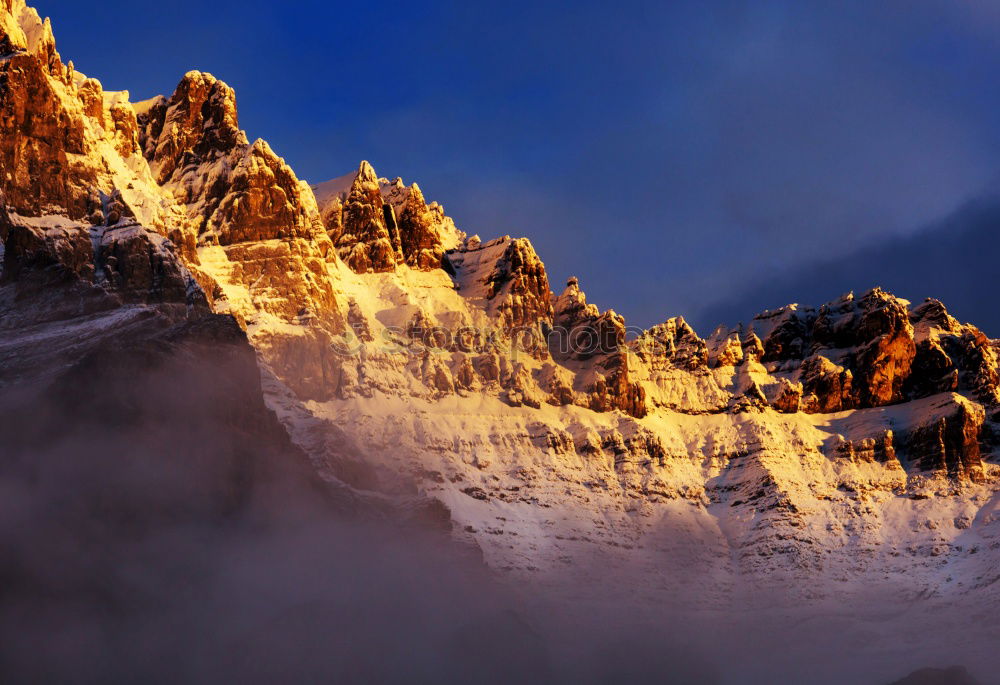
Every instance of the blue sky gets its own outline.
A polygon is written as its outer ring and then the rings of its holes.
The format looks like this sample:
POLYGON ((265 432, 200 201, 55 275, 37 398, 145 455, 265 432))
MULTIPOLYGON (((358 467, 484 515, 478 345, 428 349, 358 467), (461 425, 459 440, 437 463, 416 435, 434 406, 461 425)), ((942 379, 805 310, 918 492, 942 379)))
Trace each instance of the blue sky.
MULTIPOLYGON (((236 88, 242 125, 251 137, 265 137, 302 177, 313 183, 343 174, 368 158, 380 174, 416 182, 471 234, 529 236, 545 262, 557 293, 569 275, 577 275, 591 300, 643 326, 683 313, 706 335, 718 316, 731 322, 797 297, 799 286, 823 300, 883 282, 891 246, 946 218, 972 198, 993 192, 1000 164, 1000 40, 1000 8, 987 0, 852 1, 644 2, 327 2, 191 1, 83 3, 36 0, 38 11, 52 17, 61 54, 110 89, 130 89, 134 100, 171 92, 185 70, 210 71, 236 88), (874 250, 883 256, 839 279, 809 269, 874 250)), ((966 318, 983 318, 984 301, 964 297, 950 305, 966 318)), ((891 266, 915 276, 926 264, 898 263, 891 266)), ((904 287, 920 291, 920 278, 909 278, 904 287)), ((914 300, 937 292, 902 292, 914 300)))

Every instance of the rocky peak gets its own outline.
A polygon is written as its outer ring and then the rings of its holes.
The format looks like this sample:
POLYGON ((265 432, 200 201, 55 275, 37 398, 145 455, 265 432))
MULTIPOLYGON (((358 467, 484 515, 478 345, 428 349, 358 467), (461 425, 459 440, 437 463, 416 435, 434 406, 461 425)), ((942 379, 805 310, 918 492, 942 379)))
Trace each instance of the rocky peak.
POLYGON ((227 84, 208 73, 192 71, 185 74, 169 100, 160 100, 143 113, 140 122, 144 152, 159 183, 164 184, 186 166, 202 164, 228 152, 237 145, 246 145, 248 141, 244 133, 239 129, 235 93, 227 84))
POLYGON ((444 267, 453 277, 459 294, 485 309, 496 326, 506 333, 533 340, 532 345, 541 351, 545 348, 543 328, 551 323, 553 314, 551 296, 545 267, 528 239, 512 239, 509 235, 483 244, 470 238, 457 249, 447 252, 444 267))
MULTIPOLYGON (((910 320, 915 329, 922 328, 936 328, 951 333, 957 331, 960 327, 959 322, 950 315, 942 302, 929 298, 922 303, 911 308, 909 315, 910 320)), ((925 329, 923 335, 928 334, 925 329)))
POLYGON ((188 72, 170 97, 160 97, 135 105, 141 148, 165 194, 179 202, 181 215, 169 226, 168 235, 178 245, 218 310, 231 312, 246 327, 263 321, 281 324, 261 327, 252 340, 278 377, 302 397, 326 397, 335 391, 339 369, 329 351, 332 336, 340 333, 346 324, 327 264, 337 258, 322 223, 314 194, 264 140, 249 141, 239 126, 234 90, 208 73, 188 72))
POLYGON ((907 309, 907 303, 886 293, 880 289, 874 289, 862 298, 854 336, 846 337, 858 347, 851 361, 860 384, 860 406, 881 406, 902 401, 906 398, 903 391, 904 382, 909 375, 915 352, 915 343, 907 309))
POLYGON ((488 298, 497 304, 495 311, 500 317, 505 328, 524 327, 535 327, 542 321, 552 320, 551 293, 545 267, 527 237, 508 241, 503 252, 487 279, 488 298))
MULTIPOLYGON (((958 323, 938 300, 928 300, 915 306, 877 287, 858 298, 851 292, 814 310, 793 305, 756 316, 748 330, 764 340, 760 345, 744 333, 740 351, 763 347, 762 359, 769 371, 788 373, 804 385, 803 409, 811 413, 890 405, 945 392, 963 391, 992 404, 1000 395, 1000 378, 994 344, 975 327, 958 323)), ((709 340, 710 358, 733 360, 738 356, 735 341, 713 343, 709 340)))
POLYGON ((612 310, 601 312, 595 305, 587 303, 585 294, 580 290, 578 279, 570 278, 562 294, 556 298, 553 314, 553 329, 548 337, 550 353, 557 361, 585 363, 590 367, 580 377, 584 391, 590 394, 590 407, 596 411, 607 411, 618 409, 637 417, 643 417, 647 413, 645 389, 632 379, 630 372, 630 354, 626 339, 625 319, 612 310))
POLYGON ((362 160, 355 175, 351 190, 351 195, 360 190, 363 192, 372 190, 372 186, 376 186, 376 190, 379 183, 379 178, 370 162, 366 160, 362 160))
POLYGON ((806 407, 822 411, 835 411, 834 407, 875 407, 905 400, 904 384, 909 376, 915 352, 914 331, 909 319, 908 303, 876 287, 858 299, 850 293, 815 310, 792 305, 773 312, 767 312, 755 318, 749 330, 758 338, 749 340, 749 347, 757 351, 762 362, 770 364, 772 370, 800 371, 806 395, 814 395, 815 399, 806 402, 806 407))
POLYGON ((444 215, 444 210, 435 203, 429 208, 418 185, 414 183, 409 188, 398 217, 398 221, 402 252, 408 265, 415 268, 427 270, 441 267, 446 248, 447 233, 454 233, 454 225, 448 226, 449 219, 444 215))
POLYGON ((36 57, 45 68, 48 74, 61 80, 66 80, 68 74, 56 49, 56 43, 49 18, 42 19, 34 8, 28 7, 23 0, 4 0, 0 5, 0 56, 5 56, 26 53, 36 57))
POLYGON ((398 228, 391 208, 384 202, 378 177, 373 168, 367 161, 362 161, 352 183, 340 213, 339 234, 330 233, 330 237, 337 249, 338 256, 356 273, 392 271, 402 260, 398 228))
POLYGON ((815 311, 809 308, 802 308, 793 303, 779 309, 766 311, 754 317, 750 327, 763 341, 764 349, 763 361, 784 361, 792 359, 801 359, 808 355, 810 327, 815 319, 815 311))
POLYGON ((825 349, 846 349, 862 347, 886 335, 892 338, 899 336, 912 338, 912 329, 909 323, 908 303, 876 287, 858 299, 851 293, 837 300, 823 305, 807 330, 808 338, 811 342, 811 353, 825 349))
POLYGON ((74 220, 87 220, 100 213, 100 195, 120 188, 142 212, 145 222, 157 223, 163 210, 146 165, 137 156, 136 122, 127 105, 127 93, 105 93, 99 82, 75 71, 72 66, 63 66, 56 50, 49 22, 40 20, 36 12, 17 0, 0 6, 0 50, 6 53, 0 60, 0 186, 11 209, 24 216, 62 215, 74 220), (109 144, 120 159, 104 160, 104 144, 109 144))
POLYGON ((909 316, 914 329, 916 348, 913 373, 906 384, 910 397, 923 397, 937 392, 966 391, 982 401, 993 404, 1000 401, 1000 366, 995 343, 973 325, 962 324, 949 314, 943 304, 937 300, 929 299, 910 310, 909 316))
POLYGON ((724 367, 736 367, 744 362, 744 354, 738 331, 732 331, 725 327, 720 326, 707 341, 708 354, 710 366, 715 368, 724 367))
POLYGON ((317 243, 317 248, 323 256, 330 250, 312 194, 288 166, 262 139, 250 144, 245 133, 239 129, 235 93, 227 84, 206 73, 192 71, 185 75, 170 98, 157 98, 137 108, 141 147, 159 183, 169 190, 185 207, 191 223, 192 239, 199 243, 228 245, 253 240, 303 238, 317 243))
POLYGON ((587 303, 585 295, 579 286, 579 278, 570 276, 562 293, 554 300, 554 325, 570 329, 579 322, 597 318, 601 312, 596 305, 587 303))
POLYGON ((550 336, 550 348, 555 358, 585 361, 592 358, 618 354, 626 343, 625 319, 612 310, 601 312, 597 306, 587 302, 585 293, 580 289, 578 279, 574 277, 569 279, 563 293, 556 298, 553 310, 553 330, 550 336))
POLYGON ((378 177, 371 164, 363 160, 358 172, 313 186, 322 219, 328 233, 337 246, 339 255, 356 271, 389 271, 404 263, 412 268, 430 270, 443 267, 445 251, 457 247, 463 236, 438 203, 427 203, 420 188, 416 183, 406 186, 399 177, 392 181, 378 177), (380 241, 388 240, 388 245, 380 241))
MULTIPOLYGON (((719 326, 705 342, 707 349, 707 361, 709 366, 714 368, 739 366, 749 362, 759 362, 766 356, 765 345, 752 327, 747 328, 741 324, 737 329, 731 329, 725 326, 719 326)), ((797 320, 795 318, 785 318, 780 325, 786 325, 797 320)), ((793 349, 797 350, 799 343, 796 336, 793 349)), ((759 318, 754 320, 755 324, 759 323, 759 318)), ((798 335, 793 331, 790 335, 798 335)))
POLYGON ((706 343, 682 317, 672 317, 662 324, 657 325, 646 331, 633 343, 633 347, 642 359, 653 365, 661 360, 677 368, 692 370, 708 366, 708 351, 706 343))

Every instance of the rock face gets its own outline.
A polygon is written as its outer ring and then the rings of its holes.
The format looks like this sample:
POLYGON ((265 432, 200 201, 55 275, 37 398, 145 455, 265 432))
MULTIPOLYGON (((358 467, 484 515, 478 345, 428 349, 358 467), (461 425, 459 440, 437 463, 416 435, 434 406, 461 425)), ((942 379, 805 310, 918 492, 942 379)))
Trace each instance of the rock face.
MULTIPOLYGON (((667 366, 692 371, 707 367, 709 358, 707 345, 687 323, 682 317, 675 317, 667 320, 664 324, 656 325, 641 335, 633 346, 642 359, 653 368, 658 370, 667 366)), ((726 362, 731 365, 736 361, 727 358, 726 362)))
POLYGON ((21 0, 10 0, 0 27, 0 172, 0 186, 9 209, 30 218, 56 213, 74 220, 91 220, 100 215, 102 198, 118 188, 132 204, 144 207, 143 221, 157 222, 161 207, 155 192, 150 191, 151 179, 146 168, 135 163, 137 144, 135 115, 118 93, 105 93, 97 81, 89 79, 61 62, 48 20, 42 21, 34 10, 26 7, 21 0), (120 157, 122 164, 110 166, 102 162, 108 153, 120 157))
MULTIPOLYGON (((933 300, 911 308, 908 303, 877 288, 859 298, 849 295, 816 309, 793 306, 759 315, 751 323, 749 345, 762 353, 756 355, 770 372, 790 373, 803 384, 803 410, 811 412, 826 412, 892 405, 938 393, 962 389, 993 403, 997 389, 995 352, 987 338, 972 326, 962 326, 948 315, 942 304, 933 300)), ((736 342, 740 335, 732 334, 725 344, 716 343, 715 363, 722 366, 740 363, 747 354, 748 337, 736 342)))
POLYGON ((183 245, 182 253, 217 310, 231 313, 245 326, 258 328, 252 336, 255 344, 272 368, 298 389, 303 398, 326 398, 334 395, 337 385, 328 380, 339 376, 339 365, 329 352, 332 337, 346 330, 345 310, 337 295, 330 267, 337 257, 324 227, 312 192, 262 139, 251 143, 239 126, 234 90, 208 73, 188 72, 171 96, 137 105, 141 148, 157 181, 182 204, 185 216, 166 232, 176 244, 183 245))
POLYGON ((427 270, 441 267, 445 251, 445 242, 447 238, 446 218, 442 208, 435 203, 429 208, 418 185, 414 183, 408 190, 398 217, 398 228, 401 245, 401 250, 407 264, 414 268, 427 270))
POLYGON ((487 298, 491 303, 493 312, 500 326, 505 329, 528 328, 532 329, 544 321, 552 319, 553 314, 548 281, 544 266, 527 239, 517 239, 506 242, 503 252, 495 263, 486 280, 487 298))
POLYGON ((370 164, 362 162, 341 212, 341 217, 338 221, 340 232, 331 234, 341 259, 357 273, 392 271, 403 259, 400 246, 399 229, 391 210, 383 201, 378 178, 370 164))
POLYGON ((910 378, 909 397, 920 397, 939 392, 957 390, 966 392, 989 404, 995 404, 1000 398, 1000 377, 996 345, 974 326, 960 323, 950 316, 941 302, 930 299, 910 311, 910 318, 914 327, 917 352, 914 362, 915 367, 910 378))
POLYGON ((186 208, 197 243, 228 245, 242 242, 297 238, 316 241, 321 254, 329 249, 313 198, 291 169, 261 139, 249 144, 244 132, 239 129, 235 93, 228 85, 209 74, 193 71, 185 75, 170 98, 158 98, 147 105, 138 118, 141 148, 158 183, 170 189, 186 208))
POLYGON ((162 236, 134 224, 110 227, 100 232, 100 241, 97 248, 94 261, 99 271, 98 280, 109 284, 113 291, 119 294, 124 302, 137 303, 167 303, 182 304, 207 310, 207 304, 204 295, 189 272, 180 261, 171 244, 162 236))
POLYGON ((985 418, 985 414, 981 406, 958 398, 954 403, 948 405, 943 415, 935 416, 908 432, 904 441, 905 452, 913 464, 923 471, 932 472, 944 472, 957 479, 984 480, 984 468, 980 446, 985 418))
POLYGON ((0 281, 11 285, 20 298, 40 297, 47 289, 73 285, 79 301, 75 308, 85 311, 106 309, 125 303, 158 304, 182 314, 193 308, 207 313, 208 307, 202 292, 168 240, 136 224, 111 227, 84 227, 68 222, 65 226, 41 227, 15 222, 8 227, 5 246, 3 275, 0 281))
POLYGON ((397 265, 405 264, 414 269, 431 270, 443 267, 444 253, 457 245, 462 236, 438 203, 427 204, 418 185, 405 186, 400 178, 393 181, 378 177, 368 161, 363 161, 356 173, 314 187, 324 225, 341 259, 357 273, 394 271, 397 265))
POLYGON ((5 18, 0 30, 0 134, 4 142, 0 153, 1 183, 9 206, 26 214, 43 215, 52 207, 65 208, 72 218, 85 218, 93 208, 90 204, 90 188, 97 184, 98 171, 86 154, 88 147, 84 127, 84 99, 92 98, 91 112, 100 114, 103 109, 101 93, 94 94, 85 88, 78 95, 69 70, 64 67, 56 50, 50 24, 44 23, 21 3, 12 0, 4 10, 5 18), (87 161, 80 165, 71 155, 82 155, 87 161), (21 27, 15 17, 25 21, 25 27, 21 27))
POLYGON ((807 407, 820 411, 836 411, 858 407, 872 407, 895 403, 904 399, 903 382, 908 378, 916 351, 913 333, 905 303, 876 288, 857 300, 852 294, 823 306, 817 311, 792 308, 765 315, 754 322, 764 331, 762 360, 786 367, 800 365, 807 407))
POLYGON ((507 236, 481 245, 478 238, 469 239, 458 249, 448 253, 445 267, 454 277, 459 292, 465 297, 482 303, 494 324, 505 333, 520 335, 523 343, 533 348, 543 346, 540 334, 543 324, 550 324, 553 317, 551 294, 545 268, 528 239, 514 239, 507 236))
POLYGON ((184 167, 210 162, 227 153, 237 146, 248 146, 248 141, 244 133, 239 130, 235 93, 229 86, 210 75, 192 71, 184 76, 170 99, 159 97, 150 102, 140 121, 142 133, 140 140, 145 156, 152 164, 157 182, 163 184, 184 172, 184 167))
POLYGON ((627 345, 624 319, 612 310, 602 312, 594 305, 587 303, 585 294, 580 290, 577 279, 569 279, 564 291, 556 300, 554 308, 554 335, 550 337, 550 349, 555 359, 579 362, 593 362, 590 377, 584 376, 584 390, 590 394, 590 407, 597 411, 621 410, 636 417, 643 417, 646 412, 644 388, 631 382, 629 374, 630 355, 627 345))

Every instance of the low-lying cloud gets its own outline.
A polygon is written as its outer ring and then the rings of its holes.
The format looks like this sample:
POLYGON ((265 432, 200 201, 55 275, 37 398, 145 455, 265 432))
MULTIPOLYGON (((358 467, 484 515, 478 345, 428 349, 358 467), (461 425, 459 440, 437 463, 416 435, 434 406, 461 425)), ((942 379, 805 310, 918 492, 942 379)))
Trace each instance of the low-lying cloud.
POLYGON ((739 606, 684 611, 608 601, 613 585, 629 578, 607 578, 608 587, 519 587, 485 569, 475 549, 462 547, 426 518, 401 516, 362 496, 330 489, 315 479, 300 453, 270 423, 243 352, 223 347, 208 354, 186 346, 164 355, 159 343, 136 350, 100 350, 61 375, 55 384, 7 385, 0 399, 4 427, 0 457, 0 669, 4 682, 78 682, 599 683, 644 682, 710 685, 717 683, 841 682, 846 668, 839 650, 854 650, 849 672, 870 674, 874 685, 940 658, 956 641, 928 625, 927 642, 882 660, 858 647, 856 637, 872 628, 850 618, 851 608, 819 609, 807 622, 779 613, 749 613, 739 606))

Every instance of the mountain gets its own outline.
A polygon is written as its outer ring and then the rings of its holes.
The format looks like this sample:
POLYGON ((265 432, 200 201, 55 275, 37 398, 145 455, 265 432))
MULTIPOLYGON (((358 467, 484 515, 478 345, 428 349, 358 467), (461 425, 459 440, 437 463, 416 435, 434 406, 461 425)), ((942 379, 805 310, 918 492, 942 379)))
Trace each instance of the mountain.
MULTIPOLYGON (((380 177, 368 162, 330 181, 310 187, 262 139, 251 142, 239 127, 235 92, 211 74, 189 71, 171 94, 136 103, 62 62, 49 23, 19 0, 0 0, 0 238, 4 247, 0 293, 0 384, 7 396, 5 416, 47 417, 6 433, 19 469, 36 449, 91 434, 109 415, 151 444, 218 429, 208 451, 189 444, 169 469, 206 469, 190 506, 225 513, 280 479, 285 497, 314 499, 343 516, 431 521, 512 584, 636 609, 794 613, 810 606, 905 606, 952 621, 928 654, 952 654, 969 611, 995 614, 1000 594, 1000 342, 955 319, 937 299, 912 304, 877 287, 814 307, 791 305, 755 315, 748 324, 700 335, 682 317, 636 331, 617 313, 590 304, 575 277, 556 292, 528 238, 469 236, 413 183, 380 177), (92 421, 81 434, 63 415, 92 421)), ((871 618, 872 641, 927 637, 922 619, 903 626, 871 618)), ((996 635, 998 621, 984 618, 977 632, 996 635)), ((163 493, 165 511, 186 498, 163 493)), ((127 513, 142 505, 125 497, 127 513)))

